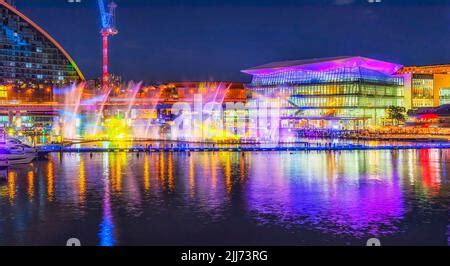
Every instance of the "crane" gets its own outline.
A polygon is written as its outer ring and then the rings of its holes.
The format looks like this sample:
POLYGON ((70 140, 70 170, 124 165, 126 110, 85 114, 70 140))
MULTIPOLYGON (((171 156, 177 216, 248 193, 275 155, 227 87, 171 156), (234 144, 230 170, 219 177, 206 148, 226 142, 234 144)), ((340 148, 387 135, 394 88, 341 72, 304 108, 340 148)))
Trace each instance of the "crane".
POLYGON ((102 28, 100 32, 102 37, 103 49, 103 59, 102 82, 102 89, 105 93, 109 88, 108 57, 108 40, 109 36, 113 36, 119 33, 116 28, 115 23, 115 10, 118 6, 112 1, 107 5, 107 11, 103 0, 98 0, 98 2, 101 18, 101 24, 102 28))

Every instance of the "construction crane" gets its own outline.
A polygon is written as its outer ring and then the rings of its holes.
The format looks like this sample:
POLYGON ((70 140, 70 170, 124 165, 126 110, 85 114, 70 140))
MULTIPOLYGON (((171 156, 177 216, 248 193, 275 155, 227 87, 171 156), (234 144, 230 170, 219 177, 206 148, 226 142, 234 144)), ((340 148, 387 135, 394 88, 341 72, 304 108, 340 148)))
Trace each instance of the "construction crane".
POLYGON ((103 0, 98 0, 99 9, 100 11, 102 28, 100 32, 102 37, 103 45, 103 60, 102 83, 102 89, 104 92, 108 91, 109 87, 108 57, 108 40, 109 36, 113 36, 119 33, 115 26, 115 10, 117 6, 114 2, 110 2, 107 7, 108 10, 106 10, 103 0))

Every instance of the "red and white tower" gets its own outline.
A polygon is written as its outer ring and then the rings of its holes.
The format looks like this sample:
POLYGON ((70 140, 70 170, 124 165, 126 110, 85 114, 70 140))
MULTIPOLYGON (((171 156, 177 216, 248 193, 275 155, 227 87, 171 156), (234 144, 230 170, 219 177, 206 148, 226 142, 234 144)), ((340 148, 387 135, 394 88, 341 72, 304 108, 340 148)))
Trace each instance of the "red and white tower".
POLYGON ((103 0, 98 0, 99 9, 100 9, 102 27, 101 31, 103 51, 102 79, 102 90, 105 92, 109 90, 109 75, 108 66, 109 62, 108 47, 108 40, 109 36, 113 36, 119 33, 115 26, 115 10, 117 6, 114 2, 110 2, 107 7, 108 7, 108 11, 106 11, 105 6, 103 0))

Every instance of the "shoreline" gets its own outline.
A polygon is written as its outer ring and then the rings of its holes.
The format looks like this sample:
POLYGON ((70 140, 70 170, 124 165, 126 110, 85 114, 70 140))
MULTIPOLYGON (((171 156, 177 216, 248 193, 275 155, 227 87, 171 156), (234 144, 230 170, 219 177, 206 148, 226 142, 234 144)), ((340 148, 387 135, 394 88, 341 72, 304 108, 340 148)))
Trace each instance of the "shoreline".
POLYGON ((65 148, 57 150, 46 150, 44 149, 39 151, 40 154, 61 152, 66 153, 106 153, 104 152, 112 153, 116 152, 143 153, 150 153, 173 152, 179 153, 202 152, 267 152, 282 151, 286 152, 303 151, 351 151, 374 150, 408 150, 431 149, 450 149, 450 143, 431 144, 426 144, 393 145, 378 145, 374 146, 362 145, 345 145, 323 146, 311 146, 271 147, 203 147, 181 148, 173 147, 175 148, 146 148, 142 147, 120 148, 102 148, 94 147, 72 148, 65 148))

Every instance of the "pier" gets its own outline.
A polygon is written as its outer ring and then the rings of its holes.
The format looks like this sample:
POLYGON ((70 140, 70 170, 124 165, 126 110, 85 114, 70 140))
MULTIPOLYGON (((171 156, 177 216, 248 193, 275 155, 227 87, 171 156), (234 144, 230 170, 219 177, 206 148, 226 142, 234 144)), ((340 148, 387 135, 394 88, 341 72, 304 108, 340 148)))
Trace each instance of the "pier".
POLYGON ((364 145, 318 145, 312 146, 308 145, 298 146, 276 146, 272 147, 268 146, 265 147, 251 146, 217 147, 213 146, 186 147, 188 146, 178 147, 172 147, 168 146, 160 147, 146 147, 142 146, 136 147, 119 148, 111 147, 67 147, 43 146, 39 148, 39 153, 42 155, 53 152, 85 153, 114 152, 195 152, 270 152, 283 151, 287 152, 304 151, 352 151, 375 150, 401 150, 424 149, 450 149, 450 143, 427 143, 419 144, 415 143, 413 144, 391 145, 378 145, 374 146, 364 145))

